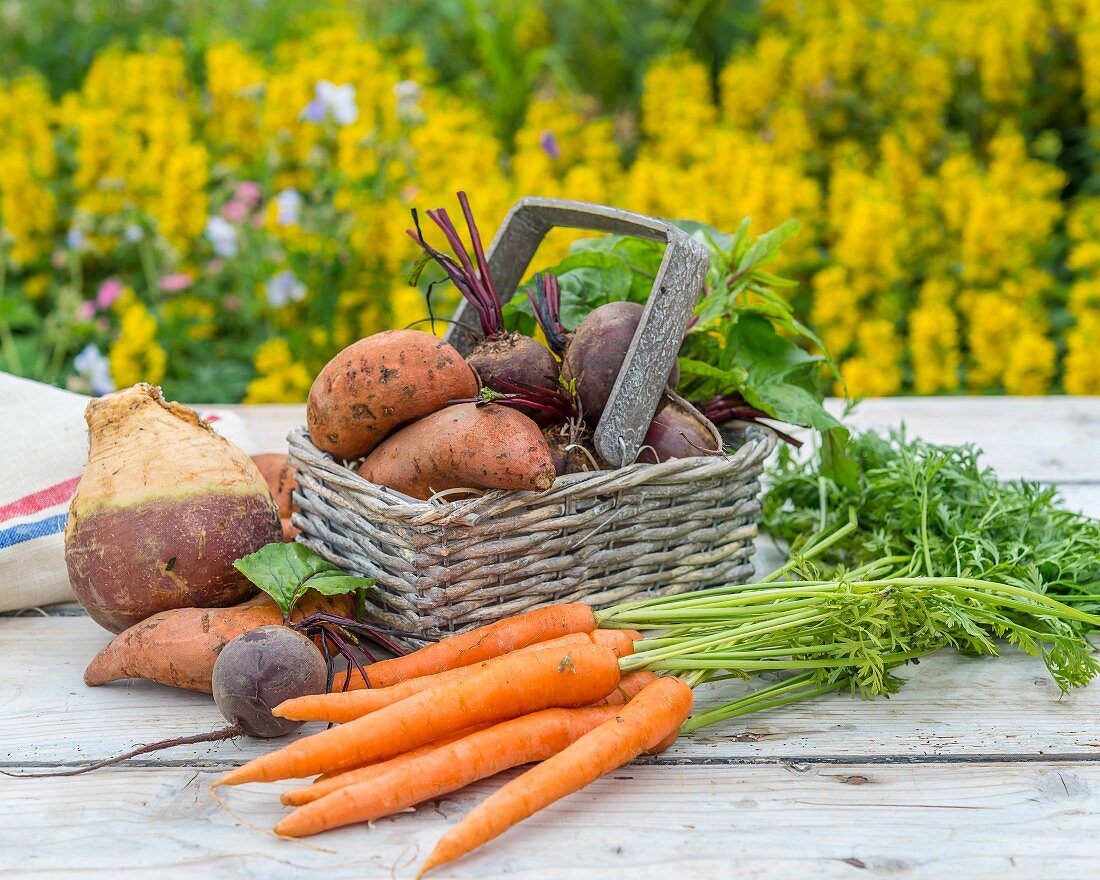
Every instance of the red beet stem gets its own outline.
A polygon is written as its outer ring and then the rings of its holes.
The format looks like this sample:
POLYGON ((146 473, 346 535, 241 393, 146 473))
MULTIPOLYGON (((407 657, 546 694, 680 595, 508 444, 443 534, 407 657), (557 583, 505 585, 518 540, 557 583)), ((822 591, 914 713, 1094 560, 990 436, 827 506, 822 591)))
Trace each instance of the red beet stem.
POLYGON ((535 315, 536 320, 543 332, 552 351, 560 356, 563 352, 568 341, 568 332, 560 322, 560 285, 556 277, 547 273, 541 273, 536 276, 535 291, 528 290, 527 296, 535 315))
MULTIPOLYGON (((693 404, 704 416, 716 425, 734 419, 762 425, 764 419, 774 420, 772 416, 749 405, 740 394, 720 396, 693 404)), ((796 448, 800 448, 804 443, 772 425, 767 425, 781 439, 796 448)))
POLYGON ((418 242, 427 254, 441 266, 463 296, 476 309, 484 336, 490 338, 503 334, 505 330, 501 305, 493 289, 481 241, 465 193, 459 192, 459 198, 473 244, 477 262, 476 268, 453 222, 444 208, 426 210, 425 214, 440 228, 458 260, 433 248, 424 239, 415 209, 412 214, 417 231, 408 230, 409 235, 418 242))
POLYGON ((551 390, 507 379, 501 379, 497 382, 507 394, 497 402, 517 407, 524 407, 558 416, 562 422, 569 422, 578 419, 579 414, 573 401, 565 394, 558 390, 551 390))
POLYGON ((489 270, 479 231, 474 220, 468 198, 464 191, 458 191, 457 196, 465 218, 484 287, 492 296, 494 301, 499 303, 489 270))

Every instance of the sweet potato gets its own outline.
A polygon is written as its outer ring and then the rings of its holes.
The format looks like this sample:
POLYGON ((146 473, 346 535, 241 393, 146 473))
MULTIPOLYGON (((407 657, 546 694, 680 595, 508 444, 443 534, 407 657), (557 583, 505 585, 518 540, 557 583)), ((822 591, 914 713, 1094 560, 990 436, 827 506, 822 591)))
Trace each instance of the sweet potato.
POLYGON ((252 456, 270 491, 281 519, 288 518, 296 507, 293 503, 292 493, 297 487, 296 472, 293 466, 289 464, 286 454, 274 453, 263 453, 252 456))
POLYGON ((436 492, 453 488, 535 490, 546 490, 554 483, 555 471, 549 448, 538 426, 525 415, 506 406, 466 403, 449 406, 402 429, 382 443, 363 463, 358 471, 363 478, 416 498, 426 499, 436 492))
MULTIPOLYGON (((196 691, 211 693, 214 664, 222 648, 233 638, 257 628, 282 623, 282 613, 270 598, 262 595, 240 605, 215 609, 185 608, 161 612, 119 634, 92 659, 84 674, 85 684, 94 686, 121 679, 139 678, 196 691)), ((293 615, 295 621, 321 610, 344 616, 354 612, 354 598, 349 596, 324 597, 311 591, 298 604, 293 615)))
POLYGON ((323 368, 310 389, 307 405, 307 422, 311 438, 317 447, 344 461, 350 461, 367 454, 402 423, 425 416, 442 408, 451 400, 475 397, 479 385, 473 371, 458 352, 443 340, 424 332, 411 330, 389 330, 362 339, 341 351, 323 368))

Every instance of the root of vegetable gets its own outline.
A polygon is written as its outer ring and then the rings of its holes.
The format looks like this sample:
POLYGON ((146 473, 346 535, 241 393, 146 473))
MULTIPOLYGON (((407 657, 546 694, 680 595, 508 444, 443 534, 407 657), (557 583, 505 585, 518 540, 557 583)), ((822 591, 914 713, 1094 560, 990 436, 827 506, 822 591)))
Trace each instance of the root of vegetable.
POLYGON ((352 461, 369 453, 401 424, 429 415, 444 407, 449 400, 476 396, 479 386, 474 373, 456 350, 444 341, 428 333, 411 330, 388 330, 360 340, 341 351, 323 368, 310 389, 307 405, 307 423, 311 439, 317 447, 341 460, 352 461))
POLYGON ((215 785, 231 785, 306 776, 335 769, 350 768, 404 752, 472 725, 502 721, 547 708, 565 708, 585 706, 612 693, 620 679, 618 660, 610 649, 597 645, 551 648, 517 656, 506 655, 493 661, 486 669, 420 693, 355 720, 295 742, 278 751, 261 756, 226 774, 215 785))
MULTIPOLYGON (((214 609, 184 608, 161 612, 119 634, 95 656, 84 673, 84 682, 91 687, 113 681, 132 678, 145 679, 185 689, 210 693, 215 662, 223 648, 231 639, 256 628, 281 623, 284 616, 273 600, 266 596, 259 596, 238 606, 214 609)), ((293 615, 295 621, 319 612, 345 616, 354 612, 354 599, 348 596, 325 597, 311 591, 300 602, 293 615)))
POLYGON ((541 809, 632 760, 647 749, 655 747, 677 731, 690 712, 692 704, 692 690, 680 679, 668 677, 659 679, 648 686, 610 719, 499 789, 477 806, 443 836, 420 870, 420 876, 477 848, 541 809))
POLYGON ((248 736, 267 738, 282 736, 300 727, 301 723, 273 715, 272 709, 287 700, 325 691, 327 675, 325 658, 309 638, 283 625, 268 625, 240 634, 226 644, 215 662, 212 679, 213 696, 224 717, 248 736))
POLYGON ((504 406, 464 403, 449 406, 398 431, 374 450, 359 468, 359 474, 371 482, 394 489, 414 498, 427 499, 437 492, 457 488, 542 491, 550 488, 556 476, 549 448, 538 426, 522 413, 504 406))
POLYGON ((637 460, 643 463, 655 463, 677 458, 685 458, 719 454, 723 447, 721 436, 714 425, 688 402, 670 390, 666 390, 643 441, 637 460))
MULTIPOLYGON (((617 301, 601 305, 585 316, 570 337, 562 357, 561 376, 565 382, 575 381, 584 420, 591 426, 595 426, 602 415, 639 325, 644 308, 641 304, 627 301, 617 301)), ((679 368, 677 363, 667 379, 669 385, 674 388, 679 380, 679 368)))
POLYGON ((282 537, 279 520, 266 483, 252 460, 205 424, 192 409, 165 401, 158 389, 146 383, 89 402, 86 413, 90 443, 89 462, 70 506, 65 536, 66 562, 73 591, 93 620, 116 633, 161 611, 185 607, 224 607, 243 601, 255 589, 233 566, 234 560, 282 537))
POLYGON ((367 682, 353 670, 350 682, 338 681, 335 686, 352 690, 365 687, 383 688, 414 678, 474 664, 569 634, 591 632, 597 628, 593 608, 580 602, 542 607, 443 639, 404 656, 378 662, 367 667, 367 682))
MULTIPOLYGON (((280 717, 301 721, 347 722, 449 681, 481 671, 494 661, 488 660, 479 664, 459 667, 454 669, 410 679, 388 687, 338 691, 295 699, 275 708, 274 713, 280 717)), ((598 630, 592 633, 576 633, 511 651, 511 656, 552 647, 566 647, 570 645, 597 644, 609 647, 618 658, 632 654, 634 639, 626 630, 598 630)))
POLYGON ((507 769, 535 761, 543 761, 558 753, 600 725, 614 718, 619 709, 612 707, 571 709, 547 709, 506 721, 408 759, 399 758, 389 762, 392 768, 368 781, 345 784, 299 808, 276 825, 275 833, 300 837, 357 822, 371 821, 454 791, 507 769))

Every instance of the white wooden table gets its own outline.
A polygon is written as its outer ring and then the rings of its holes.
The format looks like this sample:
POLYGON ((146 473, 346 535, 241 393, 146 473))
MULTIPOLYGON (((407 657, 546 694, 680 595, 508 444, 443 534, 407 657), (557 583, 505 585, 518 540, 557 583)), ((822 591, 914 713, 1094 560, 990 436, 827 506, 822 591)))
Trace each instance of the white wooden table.
MULTIPOLYGON (((442 878, 694 878, 1097 878, 1100 870, 1100 684, 1061 698, 1039 661, 1011 652, 996 660, 940 654, 905 672, 911 683, 889 701, 863 702, 839 695, 715 727, 680 742, 658 759, 631 765, 539 814, 486 848, 434 876, 442 878)), ((493 779, 409 813, 300 842, 276 839, 268 830, 282 813, 275 786, 247 786, 224 794, 230 813, 212 801, 208 786, 219 773, 270 747, 243 741, 178 749, 84 776, 41 780, 0 778, 0 877, 409 878, 446 827, 500 782, 493 779)), ((86 689, 81 670, 109 635, 68 605, 47 614, 0 618, 0 766, 11 772, 74 766, 161 738, 216 729, 222 720, 209 697, 140 682, 86 689)), ((1072 506, 1100 516, 1100 399, 982 399, 869 400, 853 422, 881 429, 905 420, 910 430, 935 442, 977 441, 1001 474, 1058 483, 1072 506)), ((299 406, 241 410, 262 445, 278 450, 287 429, 302 419, 299 406)))

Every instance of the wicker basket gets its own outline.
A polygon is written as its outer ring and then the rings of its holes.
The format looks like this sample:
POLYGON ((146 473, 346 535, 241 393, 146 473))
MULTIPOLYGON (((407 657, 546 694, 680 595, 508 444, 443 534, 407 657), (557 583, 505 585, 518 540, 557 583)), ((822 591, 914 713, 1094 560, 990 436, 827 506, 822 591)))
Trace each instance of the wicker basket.
MULTIPOLYGON (((515 291, 543 237, 555 225, 623 233, 665 242, 664 257, 621 370, 592 438, 598 455, 617 469, 561 477, 546 493, 492 491, 473 499, 442 503, 419 501, 367 481, 316 448, 303 428, 289 435, 290 459, 298 471, 295 523, 304 542, 333 563, 378 581, 368 600, 367 615, 379 624, 409 633, 408 642, 437 638, 543 604, 580 599, 600 607, 647 594, 666 594, 744 581, 751 576, 761 469, 776 440, 773 432, 755 425, 726 426, 725 437, 736 453, 676 460, 654 465, 634 463, 663 391, 659 377, 669 376, 707 271, 708 261, 704 248, 669 222, 604 206, 555 199, 525 198, 509 212, 488 251, 488 266, 497 294, 507 299, 515 291)), ((447 339, 465 355, 480 334, 465 303, 460 304, 447 339)))
POLYGON ((344 569, 377 579, 378 588, 368 595, 367 616, 378 624, 433 639, 547 603, 580 600, 601 607, 646 594, 670 594, 747 580, 751 575, 762 466, 775 443, 775 434, 750 424, 727 433, 727 439, 741 445, 733 455, 682 459, 562 477, 545 493, 494 491, 473 499, 439 504, 416 500, 367 481, 314 446, 303 428, 289 435, 290 461, 298 471, 296 526, 302 531, 298 539, 344 569))

